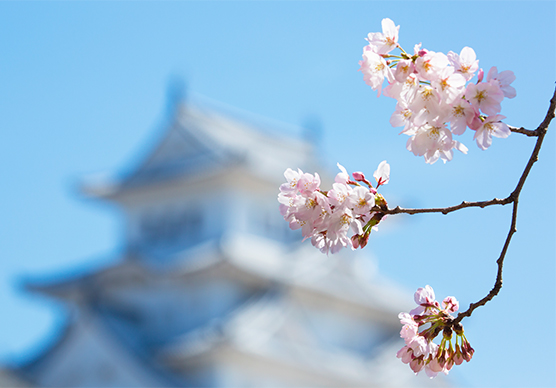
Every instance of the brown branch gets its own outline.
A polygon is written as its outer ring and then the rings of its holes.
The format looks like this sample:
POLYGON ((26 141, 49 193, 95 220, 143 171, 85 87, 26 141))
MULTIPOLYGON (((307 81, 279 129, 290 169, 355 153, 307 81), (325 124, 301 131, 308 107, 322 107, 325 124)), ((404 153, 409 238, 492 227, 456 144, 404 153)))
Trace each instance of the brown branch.
POLYGON ((504 260, 511 240, 516 231, 519 196, 522 190, 526 180, 535 162, 538 161, 538 156, 545 136, 548 128, 555 116, 556 104, 556 89, 553 95, 546 115, 542 123, 535 130, 531 130, 509 126, 512 132, 524 134, 530 137, 537 137, 536 143, 534 148, 522 174, 513 192, 507 197, 503 199, 496 198, 486 201, 468 202, 464 200, 461 204, 442 208, 409 209, 398 207, 391 209, 385 207, 379 207, 372 209, 385 215, 403 214, 438 213, 447 214, 464 208, 475 207, 483 208, 487 206, 496 205, 505 205, 513 202, 510 228, 499 257, 496 262, 498 267, 497 274, 494 286, 487 295, 477 302, 471 304, 467 310, 459 313, 457 317, 452 321, 452 326, 456 325, 465 317, 469 317, 476 308, 484 305, 495 297, 501 289, 503 281, 502 276, 504 260))
POLYGON ((441 213, 445 215, 452 212, 465 208, 472 207, 478 207, 482 208, 493 205, 505 205, 514 201, 510 195, 509 197, 502 199, 495 198, 491 200, 485 201, 481 201, 473 202, 463 201, 461 204, 442 208, 432 208, 414 209, 402 208, 398 206, 396 208, 384 210, 380 210, 381 213, 386 214, 394 215, 395 214, 405 214, 434 213, 441 213))
POLYGON ((525 135, 532 137, 538 136, 538 133, 534 130, 529 130, 522 127, 519 128, 511 126, 508 126, 511 132, 524 134, 525 135))
POLYGON ((552 120, 555 116, 556 104, 556 89, 550 101, 550 105, 544 120, 535 131, 524 130, 523 128, 514 132, 524 133, 529 136, 537 136, 537 140, 534 148, 526 166, 517 184, 515 189, 509 197, 513 203, 512 216, 510 228, 500 255, 496 263, 498 267, 495 284, 489 293, 483 298, 477 302, 471 304, 467 310, 459 313, 457 317, 452 321, 454 325, 458 323, 465 317, 469 317, 476 308, 484 305, 491 300, 498 294, 502 287, 503 282, 502 275, 504 260, 511 240, 516 231, 519 196, 524 185, 525 181, 531 170, 534 163, 538 160, 538 156, 549 125, 552 120), (529 133, 535 132, 535 135, 529 135, 529 133), (528 132, 521 132, 523 130, 528 132))

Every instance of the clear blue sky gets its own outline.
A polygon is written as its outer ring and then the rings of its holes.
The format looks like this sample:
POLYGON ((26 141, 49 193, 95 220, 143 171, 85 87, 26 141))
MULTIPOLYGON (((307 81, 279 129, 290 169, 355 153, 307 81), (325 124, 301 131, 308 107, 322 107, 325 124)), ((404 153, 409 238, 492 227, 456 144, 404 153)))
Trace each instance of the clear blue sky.
MULTIPOLYGON (((400 43, 410 50, 416 42, 433 51, 459 51, 465 46, 474 47, 482 68, 515 71, 517 98, 504 101, 502 111, 508 124, 534 129, 543 118, 555 85, 555 3, 550 1, 439 2, 96 2, 0 2, 0 176, 2 183, 0 206, 0 305, 3 311, 0 326, 0 359, 10 364, 31 354, 56 331, 63 317, 45 300, 22 293, 18 286, 23 276, 56 274, 108 261, 120 251, 122 230, 118 214, 109 208, 80 199, 75 189, 80 177, 96 171, 116 171, 131 165, 156 133, 165 116, 166 90, 172 76, 185 78, 189 90, 239 108, 296 125, 317 116, 323 126, 322 153, 332 168, 339 161, 350 171, 360 170, 372 173, 380 161, 387 159, 392 168, 391 181, 383 190, 391 206, 430 207, 506 196, 513 190, 535 141, 514 133, 507 140, 496 139, 489 151, 479 151, 468 133, 458 139, 469 147, 469 155, 456 154, 452 163, 429 165, 405 150, 406 137, 387 123, 396 101, 375 95, 357 70, 367 32, 379 31, 381 18, 388 17, 400 25, 400 43)), ((521 197, 518 229, 506 260, 504 286, 499 296, 462 323, 476 352, 472 362, 454 369, 450 375, 464 387, 546 387, 555 385, 555 197, 555 122, 521 197)), ((510 207, 465 210, 451 215, 396 216, 370 239, 369 248, 377 256, 381 272, 412 290, 430 283, 439 298, 454 294, 464 307, 484 296, 494 284, 495 263, 509 227, 510 207)))

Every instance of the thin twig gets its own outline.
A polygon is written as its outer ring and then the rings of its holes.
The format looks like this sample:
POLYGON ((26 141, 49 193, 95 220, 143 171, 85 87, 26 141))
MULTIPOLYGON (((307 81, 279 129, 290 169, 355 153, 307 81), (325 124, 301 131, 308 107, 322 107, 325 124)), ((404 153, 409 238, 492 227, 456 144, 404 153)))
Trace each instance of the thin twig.
POLYGON ((537 132, 534 130, 529 130, 522 127, 519 128, 511 126, 508 126, 511 132, 524 134, 525 135, 532 137, 538 136, 537 132))
POLYGON ((481 201, 473 202, 463 201, 461 204, 442 208, 430 208, 414 209, 402 208, 398 206, 396 208, 384 210, 381 210, 382 213, 391 215, 398 214, 405 214, 434 213, 441 213, 445 215, 452 212, 465 208, 472 207, 478 207, 482 208, 493 205, 505 205, 514 201, 513 200, 510 195, 509 197, 502 199, 495 198, 491 200, 487 201, 481 201))

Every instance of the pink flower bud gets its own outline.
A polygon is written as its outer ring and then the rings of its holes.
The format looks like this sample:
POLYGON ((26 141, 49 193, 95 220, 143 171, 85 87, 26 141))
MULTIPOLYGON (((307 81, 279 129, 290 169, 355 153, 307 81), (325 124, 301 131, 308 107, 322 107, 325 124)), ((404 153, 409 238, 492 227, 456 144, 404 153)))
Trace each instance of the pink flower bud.
POLYGON ((484 71, 481 67, 481 69, 479 69, 478 75, 478 79, 477 83, 479 83, 483 81, 484 75, 484 71))
POLYGON ((423 356, 419 356, 421 357, 414 358, 409 364, 414 373, 417 374, 423 369, 425 365, 424 363, 423 356))
POLYGON ((461 350, 458 343, 458 345, 456 345, 456 350, 453 357, 454 363, 457 365, 461 365, 464 360, 462 356, 461 350))
POLYGON ((361 172, 353 172, 352 175, 355 181, 364 181, 365 179, 365 177, 363 173, 361 172))
POLYGON ((357 234, 351 237, 352 244, 355 249, 359 248, 359 246, 362 250, 367 244, 369 239, 369 234, 365 234, 361 235, 357 234))
POLYGON ((441 368, 444 368, 446 364, 447 361, 446 356, 446 352, 444 351, 440 352, 439 351, 439 355, 437 357, 438 363, 441 368))
POLYGON ((474 350, 470 345, 468 341, 464 341, 464 342, 462 345, 462 356, 465 360, 465 361, 469 362, 473 356, 474 350))
POLYGON ((447 371, 451 370, 452 366, 453 368, 454 362, 453 358, 449 358, 446 362, 445 367, 447 371))
POLYGON ((428 365, 429 365, 429 368, 434 372, 441 372, 444 368, 441 366, 440 365, 437 358, 433 358, 428 365))

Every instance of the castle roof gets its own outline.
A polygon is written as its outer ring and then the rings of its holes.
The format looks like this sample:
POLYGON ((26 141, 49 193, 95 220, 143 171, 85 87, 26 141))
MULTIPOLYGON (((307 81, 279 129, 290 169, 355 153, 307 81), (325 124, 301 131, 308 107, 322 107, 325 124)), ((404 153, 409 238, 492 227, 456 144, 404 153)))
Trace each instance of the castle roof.
POLYGON ((81 190, 86 196, 105 198, 109 199, 135 189, 181 180, 193 181, 212 176, 217 176, 238 168, 258 180, 278 184, 282 182, 284 170, 292 164, 310 170, 316 169, 314 143, 291 134, 307 132, 303 129, 263 118, 214 102, 198 102, 188 101, 177 103, 167 122, 162 127, 158 139, 143 157, 128 170, 115 175, 97 174, 89 176, 82 184, 81 190))

